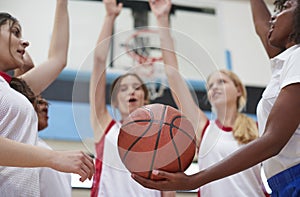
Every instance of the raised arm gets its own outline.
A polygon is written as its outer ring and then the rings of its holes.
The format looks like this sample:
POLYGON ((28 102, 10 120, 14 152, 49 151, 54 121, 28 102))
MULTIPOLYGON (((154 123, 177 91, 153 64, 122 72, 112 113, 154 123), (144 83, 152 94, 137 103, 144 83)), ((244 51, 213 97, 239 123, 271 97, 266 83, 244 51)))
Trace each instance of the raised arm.
POLYGON ((112 119, 106 107, 106 62, 110 45, 111 38, 113 30, 114 21, 121 11, 122 7, 121 2, 117 5, 115 0, 103 0, 106 10, 106 15, 104 19, 101 31, 98 38, 94 52, 94 64, 90 82, 90 91, 89 95, 91 111, 91 122, 94 132, 94 137, 96 142, 99 141, 104 131, 103 131, 108 125, 112 119))
POLYGON ((185 81, 181 76, 178 70, 178 63, 177 58, 175 52, 173 39, 170 32, 169 25, 169 14, 171 7, 171 0, 150 0, 149 2, 152 11, 156 17, 159 28, 160 39, 163 59, 165 67, 165 71, 167 76, 173 98, 177 105, 182 111, 192 122, 194 126, 196 132, 197 138, 197 142, 200 142, 200 138, 202 134, 203 129, 208 119, 205 114, 196 104, 185 81))
POLYGON ((42 64, 37 66, 26 73, 21 77, 24 79, 35 94, 38 95, 50 85, 57 77, 67 64, 67 60, 69 40, 69 25, 68 4, 68 0, 56 0, 56 6, 54 22, 50 46, 48 54, 48 59, 42 64))
POLYGON ((17 142, 6 138, 0 137, 0 147, 1 151, 0 156, 0 166, 27 167, 49 167, 59 171, 66 172, 76 173, 81 175, 81 181, 83 181, 87 178, 91 179, 94 172, 94 168, 93 161, 88 155, 80 151, 54 151, 30 145, 17 142))
POLYGON ((279 54, 283 49, 278 48, 273 46, 269 44, 268 38, 270 27, 271 14, 264 1, 265 0, 250 0, 252 15, 256 32, 260 39, 270 59, 271 58, 272 58, 279 54))

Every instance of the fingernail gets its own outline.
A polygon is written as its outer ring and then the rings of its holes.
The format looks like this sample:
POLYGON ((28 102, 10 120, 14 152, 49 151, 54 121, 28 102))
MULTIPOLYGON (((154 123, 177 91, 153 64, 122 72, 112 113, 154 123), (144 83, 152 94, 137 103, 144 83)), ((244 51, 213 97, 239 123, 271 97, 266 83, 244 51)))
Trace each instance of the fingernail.
POLYGON ((159 171, 158 170, 154 170, 153 169, 152 174, 157 175, 159 174, 159 171))

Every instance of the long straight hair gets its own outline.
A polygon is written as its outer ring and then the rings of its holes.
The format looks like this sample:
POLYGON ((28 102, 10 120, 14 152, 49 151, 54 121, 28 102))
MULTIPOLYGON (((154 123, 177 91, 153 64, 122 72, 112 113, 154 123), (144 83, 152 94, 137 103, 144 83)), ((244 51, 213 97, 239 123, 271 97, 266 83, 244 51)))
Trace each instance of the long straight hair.
POLYGON ((15 24, 19 24, 19 21, 14 17, 8 13, 4 12, 0 12, 0 27, 8 23, 9 25, 10 32, 9 39, 9 52, 12 57, 13 57, 11 50, 11 32, 12 28, 15 24))

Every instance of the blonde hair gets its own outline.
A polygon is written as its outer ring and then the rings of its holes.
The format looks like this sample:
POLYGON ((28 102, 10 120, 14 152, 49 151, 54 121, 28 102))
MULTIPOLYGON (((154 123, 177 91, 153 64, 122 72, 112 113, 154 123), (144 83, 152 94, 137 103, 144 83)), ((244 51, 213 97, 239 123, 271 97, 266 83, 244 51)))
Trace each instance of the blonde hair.
POLYGON ((224 74, 230 78, 235 85, 237 89, 239 89, 241 93, 241 95, 237 100, 237 105, 238 113, 233 129, 233 134, 234 138, 238 141, 239 144, 246 144, 257 138, 258 138, 258 130, 256 122, 251 118, 241 113, 241 112, 245 106, 247 101, 247 92, 245 87, 239 77, 234 73, 231 71, 222 69, 217 72, 224 74))

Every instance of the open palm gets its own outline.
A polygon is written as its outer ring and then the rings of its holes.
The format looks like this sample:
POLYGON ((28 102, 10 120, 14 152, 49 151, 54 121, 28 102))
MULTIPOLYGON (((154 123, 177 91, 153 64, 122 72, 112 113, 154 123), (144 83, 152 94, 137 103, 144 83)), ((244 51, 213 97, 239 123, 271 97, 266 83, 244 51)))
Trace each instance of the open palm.
POLYGON ((116 16, 118 16, 120 14, 122 7, 122 3, 119 3, 117 6, 116 0, 103 0, 103 2, 105 5, 107 15, 116 16))
POLYGON ((168 15, 170 11, 172 4, 171 5, 171 0, 149 0, 149 3, 152 11, 156 17, 165 16, 163 15, 168 15))

